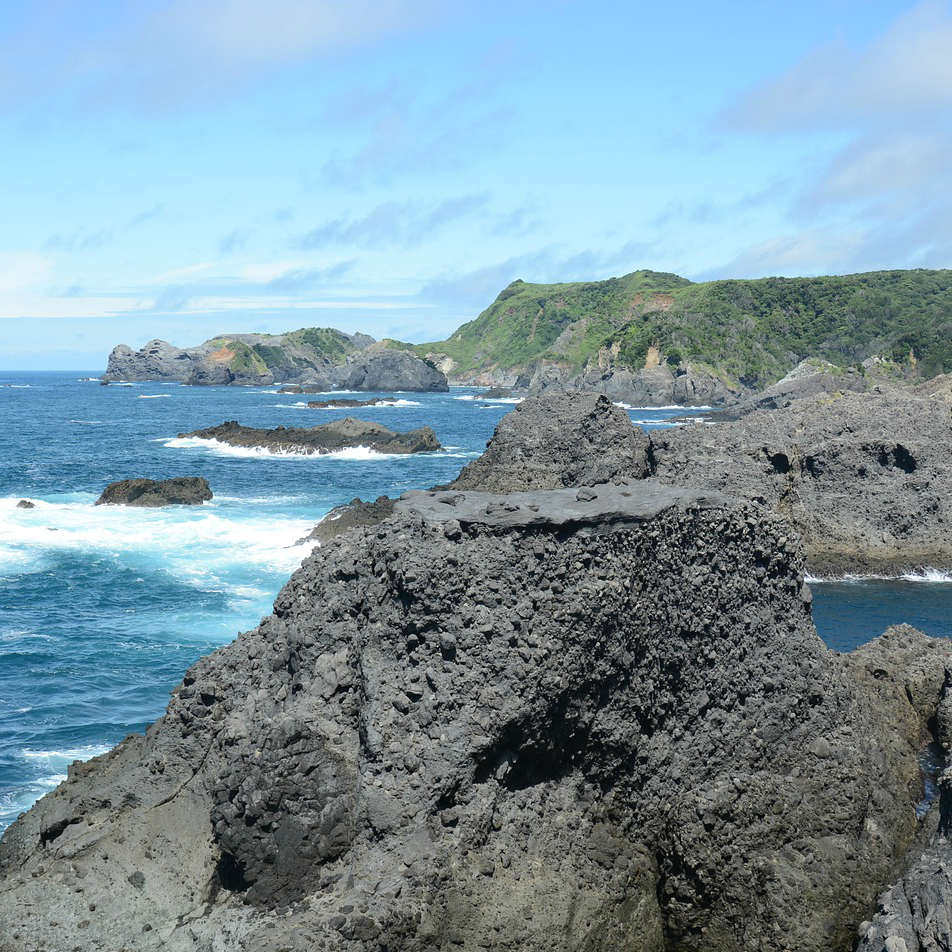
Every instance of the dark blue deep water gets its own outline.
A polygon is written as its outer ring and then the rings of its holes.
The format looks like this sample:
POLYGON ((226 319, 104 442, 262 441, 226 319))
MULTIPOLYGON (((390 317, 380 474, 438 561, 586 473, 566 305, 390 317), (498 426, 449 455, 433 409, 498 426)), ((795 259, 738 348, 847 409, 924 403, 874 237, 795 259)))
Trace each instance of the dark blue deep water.
MULTIPOLYGON (((233 419, 254 426, 310 425, 346 415, 348 411, 307 411, 295 396, 277 394, 276 389, 204 388, 149 384, 101 386, 79 374, 0 374, 0 829, 64 777, 68 762, 97 754, 161 715, 172 688, 193 661, 256 624, 308 549, 296 544, 331 507, 357 496, 371 498, 446 481, 480 451, 511 403, 481 400, 473 389, 433 395, 399 394, 398 406, 361 409, 358 414, 401 430, 431 424, 446 449, 440 453, 410 456, 273 457, 175 439, 178 433, 233 419), (206 506, 148 510, 92 506, 105 484, 135 475, 156 478, 190 474, 206 476, 216 497, 206 506), (35 501, 35 509, 16 509, 20 497, 35 501)), ((815 584, 815 616, 821 635, 835 648, 847 651, 896 622, 907 621, 931 633, 952 636, 952 585, 936 582, 815 584)), ((678 410, 629 410, 632 419, 648 427, 662 424, 678 410)))

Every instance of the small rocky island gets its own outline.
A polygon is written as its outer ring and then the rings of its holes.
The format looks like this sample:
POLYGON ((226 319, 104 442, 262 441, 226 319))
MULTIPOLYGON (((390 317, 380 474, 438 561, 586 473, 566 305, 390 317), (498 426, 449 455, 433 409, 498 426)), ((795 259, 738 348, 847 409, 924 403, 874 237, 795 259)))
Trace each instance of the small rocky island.
POLYGON ((127 479, 111 483, 102 492, 95 505, 119 505, 150 508, 174 505, 199 505, 213 498, 213 494, 205 478, 192 476, 158 480, 139 478, 127 479))
POLYGON ((307 407, 313 409, 348 409, 392 404, 395 398, 374 397, 366 400, 359 400, 348 398, 337 398, 321 401, 307 401, 307 407))
POLYGON ((228 421, 216 426, 179 434, 179 438, 193 438, 218 442, 237 447, 260 449, 279 454, 321 455, 348 449, 361 448, 384 454, 405 454, 436 451, 442 448, 432 428, 425 426, 401 434, 377 423, 347 417, 343 419, 306 428, 280 426, 272 429, 256 428, 243 426, 236 421, 228 421))

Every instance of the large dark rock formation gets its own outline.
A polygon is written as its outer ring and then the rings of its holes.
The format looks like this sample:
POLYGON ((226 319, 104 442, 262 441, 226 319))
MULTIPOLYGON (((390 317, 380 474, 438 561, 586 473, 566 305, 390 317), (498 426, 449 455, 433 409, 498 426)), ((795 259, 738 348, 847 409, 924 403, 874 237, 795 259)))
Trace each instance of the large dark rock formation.
POLYGON ((553 391, 525 400, 500 421, 482 456, 465 467, 458 478, 449 485, 455 488, 500 491, 543 489, 583 485, 648 475, 648 438, 640 428, 634 427, 626 413, 604 396, 591 393, 553 391))
POLYGON ((192 372, 193 367, 199 358, 193 351, 180 349, 162 340, 154 339, 137 351, 124 344, 117 345, 109 355, 106 373, 102 379, 107 383, 114 380, 135 381, 186 381, 192 372))
POLYGON ((313 409, 329 409, 356 408, 374 406, 384 404, 393 403, 394 398, 390 398, 375 397, 365 400, 360 400, 348 398, 333 398, 328 400, 318 401, 307 401, 307 407, 313 409))
POLYGON ((170 505, 198 505, 214 497, 207 482, 203 477, 177 477, 160 481, 143 478, 135 478, 113 482, 106 487, 96 502, 96 505, 121 505, 141 507, 158 507, 170 505))
POLYGON ((104 756, 70 769, 70 779, 18 820, 0 843, 0 949, 255 950, 427 950, 436 948, 661 952, 665 950, 843 952, 918 832, 914 808, 922 790, 916 755, 935 710, 949 645, 913 639, 899 655, 885 643, 871 647, 862 666, 827 651, 812 627, 801 552, 783 522, 719 497, 644 482, 499 495, 458 491, 409 494, 389 519, 370 529, 354 529, 314 552, 279 595, 273 616, 190 669, 159 722, 104 756))
POLYGON ((740 420, 712 426, 692 425, 651 433, 652 472, 667 483, 724 491, 762 502, 789 520, 803 539, 810 567, 815 573, 874 572, 892 574, 924 566, 952 567, 952 466, 952 417, 948 401, 895 387, 864 393, 823 395, 797 400, 785 409, 756 411, 740 420))
POLYGON ((241 426, 237 421, 228 421, 216 426, 179 434, 179 438, 194 438, 212 440, 238 447, 258 448, 278 453, 324 454, 344 449, 362 447, 379 453, 396 454, 436 451, 442 448, 433 430, 428 425, 401 434, 379 424, 347 417, 346 418, 307 428, 280 427, 265 429, 241 426))

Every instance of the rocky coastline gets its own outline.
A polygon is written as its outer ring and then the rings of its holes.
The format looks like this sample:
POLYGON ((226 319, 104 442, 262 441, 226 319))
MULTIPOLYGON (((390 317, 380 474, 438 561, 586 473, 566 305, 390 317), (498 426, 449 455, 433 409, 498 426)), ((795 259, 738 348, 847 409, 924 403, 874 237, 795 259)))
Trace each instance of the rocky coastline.
POLYGON ((377 423, 347 417, 343 419, 306 428, 283 427, 267 429, 242 426, 238 421, 227 421, 216 426, 178 434, 179 439, 191 438, 218 442, 229 446, 263 450, 274 453, 289 453, 309 455, 330 453, 348 449, 363 448, 373 452, 389 454, 402 454, 437 451, 442 448, 432 428, 425 426, 401 434, 377 423))
MULTIPOLYGON (((950 779, 942 778, 939 803, 924 811, 920 753, 928 743, 952 744, 952 644, 899 625, 850 656, 825 648, 810 619, 809 560, 866 540, 870 529, 918 495, 935 528, 949 437, 949 404, 940 396, 890 392, 809 397, 714 427, 695 425, 645 435, 605 395, 553 391, 526 400, 500 423, 484 455, 444 487, 344 507, 325 520, 321 544, 296 571, 259 627, 193 665, 174 692, 165 717, 107 754, 71 768, 68 779, 18 820, 0 841, 0 952, 71 949, 272 952, 463 949, 671 952, 849 952, 931 952, 948 944, 950 779), (822 502, 847 476, 870 481, 866 492, 822 502), (797 483, 767 492, 779 476, 797 483)), ((304 430, 253 431, 232 423, 185 435, 277 446, 331 426, 377 426, 349 420, 304 430)))

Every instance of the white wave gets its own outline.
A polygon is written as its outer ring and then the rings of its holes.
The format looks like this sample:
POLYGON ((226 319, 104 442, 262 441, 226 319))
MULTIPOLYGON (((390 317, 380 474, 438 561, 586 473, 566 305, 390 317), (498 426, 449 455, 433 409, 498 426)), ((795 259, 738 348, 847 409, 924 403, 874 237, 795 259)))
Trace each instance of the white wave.
POLYGON ((94 420, 90 420, 70 419, 69 422, 74 424, 83 425, 104 425, 105 421, 94 420))
POLYGON ((20 751, 22 757, 31 760, 66 761, 71 762, 77 760, 87 760, 105 753, 112 748, 105 745, 86 745, 70 748, 47 750, 36 750, 25 748, 20 751))
POLYGON ((292 460, 332 459, 347 460, 362 460, 371 461, 400 458, 409 454, 388 454, 379 452, 365 446, 358 446, 327 452, 308 452, 303 449, 271 449, 260 447, 246 447, 234 446, 217 440, 194 437, 183 437, 164 440, 164 446, 171 448, 198 448, 217 455, 244 458, 268 458, 292 460))
POLYGON ((305 402, 298 402, 293 404, 278 404, 272 405, 276 408, 297 409, 309 409, 305 402))
POLYGON ((167 394, 147 395, 143 394, 141 395, 137 395, 137 399, 151 399, 170 398, 171 395, 167 394))
MULTIPOLYGON (((14 576, 41 570, 59 553, 91 553, 111 560, 139 575, 157 571, 165 572, 182 583, 229 593, 235 572, 249 569, 282 576, 294 570, 310 548, 294 544, 313 528, 313 518, 283 519, 249 508, 205 507, 174 507, 167 509, 145 509, 117 506, 95 506, 90 501, 62 503, 39 502, 35 510, 17 510, 10 499, 0 500, 0 575, 14 576)), ((242 578, 239 584, 256 584, 256 579, 242 578)))
POLYGON ((112 386, 123 387, 132 387, 137 386, 137 382, 118 381, 111 384, 112 386))
POLYGON ((859 583, 875 581, 944 584, 952 583, 952 573, 932 567, 924 567, 917 570, 896 575, 889 575, 872 573, 868 574, 858 574, 848 573, 837 576, 814 576, 809 574, 805 575, 805 581, 810 584, 837 583, 859 583))
POLYGON ((32 385, 26 384, 21 385, 13 384, 6 385, 11 389, 32 389, 32 385))
POLYGON ((101 378, 97 377, 84 377, 80 378, 77 378, 79 382, 100 382, 101 378))
MULTIPOLYGON (((329 410, 372 410, 380 408, 392 408, 415 407, 423 406, 420 402, 416 401, 401 399, 385 400, 375 404, 359 407, 317 407, 308 409, 329 410)), ((307 403, 302 402, 294 405, 296 407, 303 407, 308 408, 307 403)))

